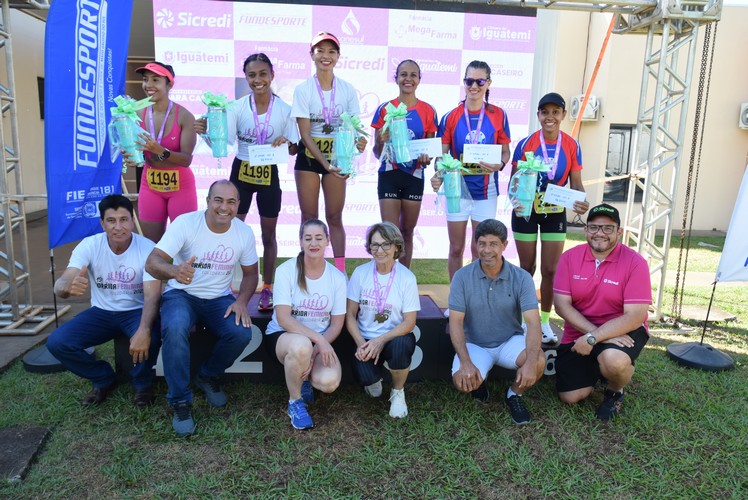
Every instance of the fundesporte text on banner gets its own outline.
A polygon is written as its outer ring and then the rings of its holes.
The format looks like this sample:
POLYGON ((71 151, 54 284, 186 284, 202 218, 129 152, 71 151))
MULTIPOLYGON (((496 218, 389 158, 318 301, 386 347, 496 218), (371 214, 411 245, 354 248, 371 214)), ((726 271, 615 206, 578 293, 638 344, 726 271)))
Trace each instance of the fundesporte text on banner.
POLYGON ((45 41, 45 158, 49 225, 49 247, 53 248, 100 232, 98 203, 106 195, 120 192, 121 158, 111 161, 107 129, 115 97, 124 93, 125 75, 133 0, 56 0, 51 6, 46 25, 45 41))

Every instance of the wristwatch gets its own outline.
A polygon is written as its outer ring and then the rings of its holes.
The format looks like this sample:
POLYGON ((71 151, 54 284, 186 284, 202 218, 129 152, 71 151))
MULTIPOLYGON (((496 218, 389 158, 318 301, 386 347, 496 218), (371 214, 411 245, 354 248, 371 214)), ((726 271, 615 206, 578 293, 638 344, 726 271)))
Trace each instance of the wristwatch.
POLYGON ((586 337, 586 340, 589 345, 593 346, 596 344, 597 340, 595 336, 591 333, 587 333, 585 337, 586 337))
POLYGON ((172 152, 168 149, 164 148, 164 151, 157 157, 159 161, 162 161, 169 158, 171 153, 172 152))
POLYGON ((500 165, 499 171, 502 171, 506 164, 504 163, 506 162, 500 161, 501 167, 500 165))

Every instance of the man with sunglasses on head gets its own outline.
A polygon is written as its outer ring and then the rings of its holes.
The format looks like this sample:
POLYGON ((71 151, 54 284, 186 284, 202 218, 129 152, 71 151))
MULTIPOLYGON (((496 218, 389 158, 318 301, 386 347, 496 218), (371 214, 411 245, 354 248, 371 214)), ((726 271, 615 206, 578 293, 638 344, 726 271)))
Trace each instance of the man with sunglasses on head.
POLYGON ((608 421, 620 413, 624 395, 624 388, 633 375, 635 361, 649 338, 647 327, 647 310, 652 301, 649 269, 646 260, 635 251, 618 242, 622 232, 618 210, 606 203, 590 209, 585 230, 587 245, 580 245, 565 252, 560 258, 554 281, 554 305, 557 312, 565 321, 564 332, 556 363, 556 384, 560 400, 570 405, 582 401, 592 393, 598 379, 606 382, 603 400, 597 410, 599 420, 608 421))

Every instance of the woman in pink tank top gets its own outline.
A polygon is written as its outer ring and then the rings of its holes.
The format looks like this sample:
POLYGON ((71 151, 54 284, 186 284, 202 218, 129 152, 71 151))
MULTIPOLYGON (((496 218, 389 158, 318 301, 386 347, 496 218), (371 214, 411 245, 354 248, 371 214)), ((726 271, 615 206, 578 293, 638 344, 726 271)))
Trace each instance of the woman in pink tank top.
POLYGON ((139 143, 143 150, 146 164, 141 180, 138 203, 138 211, 144 236, 158 243, 165 231, 167 219, 173 221, 177 216, 197 209, 196 185, 194 175, 189 167, 192 161, 192 154, 196 141, 196 136, 193 129, 194 117, 187 109, 169 99, 169 92, 174 84, 174 71, 172 67, 158 62, 152 62, 135 70, 143 76, 143 89, 155 104, 144 110, 141 125, 147 133, 141 133, 139 143))

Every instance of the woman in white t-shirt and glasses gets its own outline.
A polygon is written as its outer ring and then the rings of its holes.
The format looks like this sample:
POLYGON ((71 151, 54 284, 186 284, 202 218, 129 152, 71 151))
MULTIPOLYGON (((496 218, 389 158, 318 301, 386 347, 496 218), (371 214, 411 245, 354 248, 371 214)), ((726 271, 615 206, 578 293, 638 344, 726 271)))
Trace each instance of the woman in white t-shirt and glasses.
MULTIPOLYGON (((340 56, 340 43, 334 35, 320 31, 311 41, 310 55, 315 66, 315 74, 300 84, 295 88, 291 116, 296 118, 301 139, 300 149, 295 166, 295 177, 302 221, 318 217, 319 193, 321 184, 325 202, 325 218, 329 226, 335 266, 345 273, 345 253, 346 237, 342 217, 345 200, 347 175, 341 175, 340 169, 333 167, 330 162, 337 130, 341 123, 340 115, 344 112, 354 116, 360 113, 357 90, 349 83, 335 76, 334 69, 340 56)), ((367 143, 366 138, 360 137, 357 143, 357 150, 362 153, 367 143)))
POLYGON ((330 244, 327 226, 320 220, 312 219, 303 223, 300 232, 301 251, 298 256, 283 263, 277 268, 274 292, 274 309, 273 316, 266 330, 265 346, 271 356, 275 356, 284 367, 286 383, 289 392, 288 415, 294 428, 308 429, 314 426, 306 405, 314 400, 314 388, 326 393, 332 393, 340 384, 342 372, 339 360, 331 345, 341 332, 345 318, 345 298, 346 276, 324 259, 325 248, 330 244))
POLYGON ((367 231, 366 249, 372 256, 372 261, 355 269, 348 284, 346 320, 346 326, 357 346, 355 353, 354 370, 366 393, 373 397, 379 397, 382 393, 381 367, 386 362, 392 378, 389 415, 394 418, 405 418, 408 413, 404 392, 404 385, 407 379, 417 340, 413 332, 420 304, 415 274, 396 260, 404 252, 404 241, 399 229, 389 221, 372 225, 367 231))

